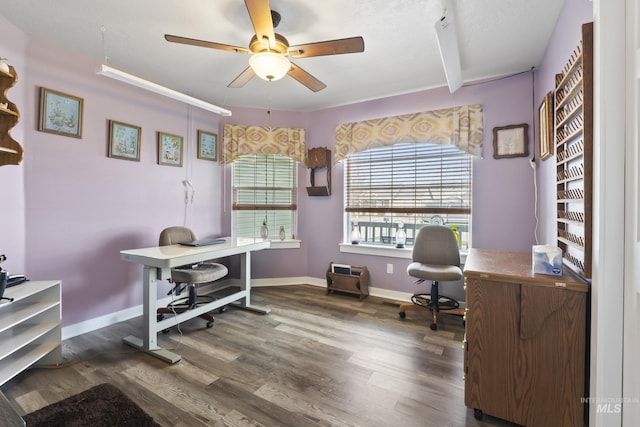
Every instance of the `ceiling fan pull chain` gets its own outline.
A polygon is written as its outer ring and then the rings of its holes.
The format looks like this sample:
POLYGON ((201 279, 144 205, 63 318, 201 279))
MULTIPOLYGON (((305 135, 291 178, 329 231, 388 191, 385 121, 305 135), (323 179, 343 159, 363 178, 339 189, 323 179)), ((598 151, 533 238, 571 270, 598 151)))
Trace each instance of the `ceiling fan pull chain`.
POLYGON ((271 122, 271 113, 272 93, 272 80, 268 80, 268 102, 267 106, 268 124, 268 131, 270 132, 272 131, 271 122))

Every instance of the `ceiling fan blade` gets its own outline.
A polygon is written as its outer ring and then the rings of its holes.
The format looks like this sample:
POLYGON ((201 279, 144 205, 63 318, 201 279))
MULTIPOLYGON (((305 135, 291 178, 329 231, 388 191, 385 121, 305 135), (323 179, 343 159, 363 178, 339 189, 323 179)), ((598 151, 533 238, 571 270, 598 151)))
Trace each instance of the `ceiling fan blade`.
POLYGON ((290 57, 299 58, 320 56, 364 52, 364 39, 360 37, 355 37, 318 42, 292 46, 288 49, 290 57))
POLYGON ((170 42, 215 49, 234 52, 248 54, 250 53, 249 49, 237 46, 223 44, 195 39, 178 36, 173 35, 165 34, 165 39, 170 42))
POLYGON ((287 74, 292 77, 299 82, 314 92, 317 92, 327 87, 326 85, 316 78, 295 64, 291 62, 291 68, 287 74))
POLYGON ((262 40, 268 39, 269 43, 269 47, 274 47, 276 42, 271 12, 268 0, 245 0, 245 4, 252 22, 257 39, 262 40))
POLYGON ((230 88, 240 88, 244 86, 250 80, 255 76, 254 70, 249 66, 232 81, 228 86, 230 88))

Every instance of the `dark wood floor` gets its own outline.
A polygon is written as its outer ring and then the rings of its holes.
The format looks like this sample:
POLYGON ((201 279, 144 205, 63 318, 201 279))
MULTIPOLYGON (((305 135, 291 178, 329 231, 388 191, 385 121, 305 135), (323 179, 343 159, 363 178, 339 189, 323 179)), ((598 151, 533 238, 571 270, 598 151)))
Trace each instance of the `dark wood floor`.
POLYGON ((181 355, 183 360, 173 366, 124 345, 121 340, 126 335, 139 335, 143 322, 137 318, 67 340, 63 344, 64 363, 61 367, 37 368, 29 370, 3 386, 2 391, 21 415, 105 382, 118 386, 163 426, 339 426, 506 426, 510 424, 488 417, 481 422, 474 419, 472 411, 464 406, 463 357, 461 344, 464 332, 461 318, 454 316, 442 316, 440 330, 429 330, 430 317, 428 312, 408 312, 406 319, 399 319, 397 304, 373 296, 361 301, 350 295, 326 294, 323 288, 301 285, 252 289, 252 303, 272 309, 267 316, 232 308, 216 316, 215 327, 206 330, 203 320, 195 319, 181 325, 182 336, 175 327, 167 334, 159 334, 159 344, 181 355))

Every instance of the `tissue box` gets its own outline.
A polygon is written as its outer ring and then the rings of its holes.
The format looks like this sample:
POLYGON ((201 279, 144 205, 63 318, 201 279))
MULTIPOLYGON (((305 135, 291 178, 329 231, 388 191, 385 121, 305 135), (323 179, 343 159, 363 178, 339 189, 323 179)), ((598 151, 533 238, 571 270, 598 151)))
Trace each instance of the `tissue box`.
POLYGON ((534 245, 532 248, 532 265, 533 273, 536 273, 550 275, 562 275, 562 250, 558 247, 546 245, 534 245))

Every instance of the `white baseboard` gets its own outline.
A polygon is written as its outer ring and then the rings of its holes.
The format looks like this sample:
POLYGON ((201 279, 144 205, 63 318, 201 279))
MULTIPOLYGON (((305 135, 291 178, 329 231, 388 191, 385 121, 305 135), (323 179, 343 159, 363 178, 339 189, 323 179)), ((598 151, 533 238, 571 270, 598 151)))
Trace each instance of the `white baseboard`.
POLYGON ((137 317, 143 314, 143 305, 137 306, 106 315, 94 318, 86 321, 63 327, 61 332, 62 340, 68 339, 86 333, 108 326, 137 317))
MULTIPOLYGON (((72 325, 66 326, 62 328, 62 340, 67 339, 140 316, 143 314, 143 306, 139 305, 72 325)), ((326 288, 326 279, 306 276, 300 276, 298 277, 257 279, 252 279, 251 284, 252 287, 264 287, 306 284, 326 288)), ((400 302, 409 302, 412 294, 407 292, 403 292, 373 287, 369 287, 370 295, 400 302)), ((240 285, 240 279, 231 279, 202 288, 204 292, 235 285, 240 285)), ((171 302, 172 297, 168 297, 158 300, 158 306, 164 306, 171 302)))
MULTIPOLYGON (((291 285, 306 284, 326 288, 327 284, 325 279, 315 278, 307 276, 302 276, 300 277, 279 278, 267 279, 256 279, 252 280, 252 287, 280 286, 287 285, 291 285)), ((383 298, 405 302, 409 302, 412 295, 412 293, 396 291, 381 288, 369 287, 370 295, 383 298)))

